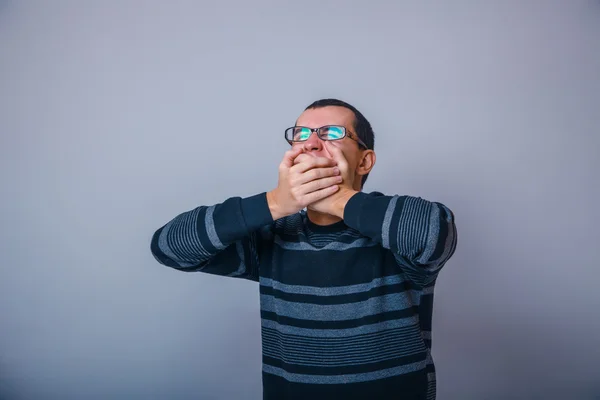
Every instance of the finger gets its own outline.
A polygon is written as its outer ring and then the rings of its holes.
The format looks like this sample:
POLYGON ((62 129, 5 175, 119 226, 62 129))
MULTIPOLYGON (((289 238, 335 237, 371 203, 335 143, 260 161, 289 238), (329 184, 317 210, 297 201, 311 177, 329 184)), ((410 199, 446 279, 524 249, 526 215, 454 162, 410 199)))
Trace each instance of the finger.
POLYGON ((314 203, 327 197, 333 194, 339 190, 339 185, 333 185, 310 193, 303 197, 303 204, 308 205, 314 203))
POLYGON ((301 146, 294 147, 285 153, 281 164, 287 168, 291 168, 294 164, 294 159, 302 152, 302 148, 301 146))
POLYGON ((342 180, 341 176, 331 176, 311 181, 304 184, 299 187, 299 195, 306 195, 316 191, 340 184, 342 180))
POLYGON ((304 161, 308 161, 312 156, 310 156, 305 153, 302 153, 295 157, 294 161, 294 165, 296 165, 304 161))
POLYGON ((328 177, 337 176, 341 176, 339 168, 336 165, 335 167, 321 168, 315 168, 310 170, 303 173, 300 173, 292 178, 295 186, 302 185, 308 182, 328 177))
POLYGON ((294 172, 303 173, 311 169, 315 168, 334 167, 337 163, 336 161, 325 157, 311 157, 308 159, 298 164, 293 167, 294 172))
POLYGON ((325 141, 325 145, 327 149, 334 159, 339 162, 341 158, 341 160, 345 160, 345 158, 340 148, 328 141, 325 141))

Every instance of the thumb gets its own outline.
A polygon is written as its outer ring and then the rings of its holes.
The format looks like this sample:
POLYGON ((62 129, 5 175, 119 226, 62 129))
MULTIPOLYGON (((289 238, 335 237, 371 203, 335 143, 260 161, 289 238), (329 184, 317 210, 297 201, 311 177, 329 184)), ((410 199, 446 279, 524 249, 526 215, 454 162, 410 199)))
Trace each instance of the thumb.
POLYGON ((325 144, 327 149, 332 156, 334 160, 338 162, 338 164, 341 162, 345 162, 345 158, 343 155, 342 151, 336 146, 328 141, 326 141, 325 144))
POLYGON ((291 168, 294 164, 294 159, 303 151, 302 146, 298 146, 295 148, 293 148, 287 151, 286 152, 282 161, 282 165, 288 168, 291 168))

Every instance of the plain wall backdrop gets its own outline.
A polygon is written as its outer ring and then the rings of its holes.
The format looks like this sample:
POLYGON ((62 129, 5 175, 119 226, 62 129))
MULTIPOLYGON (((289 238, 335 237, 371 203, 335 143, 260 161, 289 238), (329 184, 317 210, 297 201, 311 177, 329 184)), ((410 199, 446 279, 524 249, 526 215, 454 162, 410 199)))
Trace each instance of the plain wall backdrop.
POLYGON ((365 114, 375 128, 377 163, 364 190, 418 196, 446 204, 456 215, 459 238, 458 250, 438 278, 434 313, 433 356, 438 368, 438 399, 600 399, 600 208, 597 203, 600 192, 600 2, 572 0, 524 1, 242 1, 0 1, 0 170, 2 197, 0 216, 0 399, 261 399, 260 321, 257 283, 175 271, 157 264, 148 249, 152 233, 175 215, 196 207, 274 189, 277 179, 277 167, 287 146, 282 133, 314 99, 332 96, 350 102, 365 114))

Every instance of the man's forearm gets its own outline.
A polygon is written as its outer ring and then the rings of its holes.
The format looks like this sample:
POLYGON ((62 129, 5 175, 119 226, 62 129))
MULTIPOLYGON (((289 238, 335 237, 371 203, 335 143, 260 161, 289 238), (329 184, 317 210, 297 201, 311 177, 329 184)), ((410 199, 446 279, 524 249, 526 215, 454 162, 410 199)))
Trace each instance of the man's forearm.
POLYGON ((247 237, 261 227, 272 222, 266 203, 263 193, 245 198, 233 197, 228 199, 221 203, 210 206, 200 206, 192 210, 180 214, 154 233, 151 243, 151 250, 157 260, 167 266, 188 268, 202 263, 210 259, 234 242, 247 237))
POLYGON ((358 191, 350 189, 342 189, 342 192, 338 195, 338 199, 333 203, 332 214, 342 219, 344 218, 344 211, 347 204, 351 197, 353 197, 358 191))
POLYGON ((267 205, 268 203, 269 210, 274 221, 284 217, 287 216, 281 210, 281 209, 280 205, 276 202, 275 197, 275 192, 274 190, 266 193, 267 205))
POLYGON ((422 265, 427 264, 432 265, 441 263, 451 256, 456 245, 456 230, 454 224, 454 217, 451 211, 441 203, 428 201, 421 198, 408 196, 386 196, 380 193, 367 194, 362 193, 351 197, 349 202, 345 202, 344 220, 346 224, 365 235, 381 242, 382 246, 391 250, 395 253, 422 265))

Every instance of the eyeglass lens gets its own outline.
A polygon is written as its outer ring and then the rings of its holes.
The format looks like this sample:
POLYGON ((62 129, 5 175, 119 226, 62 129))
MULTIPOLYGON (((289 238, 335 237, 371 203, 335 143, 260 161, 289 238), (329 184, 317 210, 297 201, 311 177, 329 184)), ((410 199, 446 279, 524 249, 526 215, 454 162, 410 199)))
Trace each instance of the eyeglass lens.
MULTIPOLYGON (((335 140, 340 139, 344 137, 344 128, 339 126, 330 126, 324 127, 320 130, 320 137, 324 140, 335 140)), ((313 132, 308 128, 301 127, 297 127, 288 132, 288 139, 295 141, 303 141, 307 140, 313 132)))

